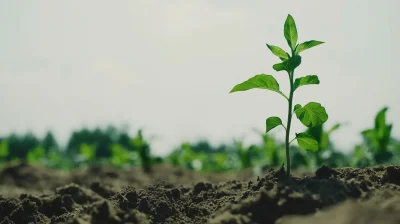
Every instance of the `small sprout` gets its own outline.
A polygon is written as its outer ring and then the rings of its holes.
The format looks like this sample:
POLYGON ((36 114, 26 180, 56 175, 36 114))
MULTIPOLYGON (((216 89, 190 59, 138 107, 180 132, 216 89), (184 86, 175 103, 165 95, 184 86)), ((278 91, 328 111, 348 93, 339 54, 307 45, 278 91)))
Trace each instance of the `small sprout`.
POLYGON ((96 156, 96 151, 97 149, 95 145, 93 144, 82 143, 80 146, 79 151, 80 149, 80 156, 83 161, 90 162, 94 161, 96 156))
POLYGON ((143 136, 143 133, 141 129, 139 130, 138 131, 137 136, 131 140, 131 143, 135 149, 139 154, 141 161, 143 170, 147 173, 152 171, 152 166, 153 164, 150 147, 149 143, 147 142, 143 136))
POLYGON ((317 75, 309 75, 294 79, 294 71, 302 63, 302 58, 299 54, 304 51, 311 48, 324 43, 320 41, 312 40, 299 44, 297 43, 298 39, 298 35, 296 25, 292 16, 288 15, 284 25, 284 36, 290 48, 290 54, 280 47, 268 44, 267 45, 271 52, 282 61, 273 65, 273 69, 278 72, 281 71, 286 71, 290 82, 290 91, 288 96, 281 91, 277 81, 272 75, 264 74, 259 74, 235 86, 230 92, 246 91, 252 89, 266 89, 277 93, 284 97, 288 102, 288 107, 287 124, 285 126, 280 117, 273 116, 266 119, 266 133, 277 127, 282 126, 286 132, 285 144, 286 148, 286 153, 287 175, 290 176, 290 162, 289 147, 290 143, 296 139, 300 148, 314 152, 319 150, 319 142, 307 133, 298 133, 292 141, 289 141, 290 134, 291 120, 294 113, 302 124, 308 127, 313 127, 320 126, 328 120, 328 115, 325 109, 320 103, 310 102, 302 107, 299 103, 293 109, 293 96, 295 91, 302 86, 321 83, 317 75))
POLYGON ((9 154, 9 149, 8 142, 5 140, 4 140, 0 142, 0 160, 4 160, 3 159, 5 160, 9 154))
POLYGON ((375 118, 375 123, 374 128, 365 130, 361 133, 367 146, 371 150, 373 157, 374 161, 378 164, 384 163, 388 161, 393 157, 393 153, 390 151, 389 146, 392 140, 391 134, 392 128, 392 124, 386 124, 386 113, 388 109, 387 107, 383 107, 377 114, 375 118))
POLYGON ((46 154, 45 153, 45 149, 43 147, 39 146, 38 146, 33 149, 30 150, 27 154, 27 162, 31 164, 33 164, 37 163, 41 161, 45 158, 46 154))

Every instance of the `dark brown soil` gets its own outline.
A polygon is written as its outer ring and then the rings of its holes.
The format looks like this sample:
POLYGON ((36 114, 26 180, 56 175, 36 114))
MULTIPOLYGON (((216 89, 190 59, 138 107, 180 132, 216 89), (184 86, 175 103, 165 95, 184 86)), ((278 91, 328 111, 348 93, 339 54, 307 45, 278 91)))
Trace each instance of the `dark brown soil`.
POLYGON ((310 223, 400 223, 400 166, 390 166, 361 169, 348 168, 334 169, 322 167, 310 176, 285 178, 284 169, 268 170, 262 178, 253 177, 251 170, 236 173, 220 174, 206 174, 187 171, 165 165, 155 166, 152 173, 145 173, 139 168, 120 170, 104 167, 93 167, 87 170, 79 170, 68 173, 21 164, 4 168, 0 173, 0 224, 16 223, 69 223, 73 224, 98 223, 124 223, 128 224, 161 223, 177 224, 182 223, 235 224, 293 223, 297 224, 310 223))

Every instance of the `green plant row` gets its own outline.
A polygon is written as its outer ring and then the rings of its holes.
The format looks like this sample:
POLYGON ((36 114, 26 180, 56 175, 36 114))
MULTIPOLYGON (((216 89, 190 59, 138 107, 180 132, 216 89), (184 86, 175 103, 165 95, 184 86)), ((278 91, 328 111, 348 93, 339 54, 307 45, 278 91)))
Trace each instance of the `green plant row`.
MULTIPOLYGON (((23 162, 38 164, 52 168, 67 170, 99 164, 110 165, 120 168, 125 168, 133 166, 140 166, 147 172, 151 172, 151 168, 154 164, 167 163, 188 169, 206 172, 218 172, 253 168, 258 171, 266 168, 279 167, 286 162, 285 143, 278 140, 268 133, 258 131, 260 142, 255 144, 245 145, 242 140, 236 139, 229 143, 215 146, 206 141, 201 141, 194 143, 185 142, 178 146, 168 155, 162 158, 152 155, 150 141, 145 138, 140 129, 134 137, 125 132, 113 128, 104 130, 97 129, 93 130, 84 129, 74 132, 66 148, 60 148, 53 136, 49 132, 42 141, 31 134, 21 136, 11 135, 6 138, 0 139, 0 164, 23 162)), ((351 152, 344 153, 336 148, 331 139, 333 134, 345 126, 344 124, 336 124, 330 127, 323 125, 307 128, 304 132, 317 142, 317 150, 301 150, 297 145, 290 145, 290 157, 292 168, 306 168, 313 169, 323 165, 334 167, 342 167, 346 166, 363 167, 381 164, 400 164, 400 142, 391 136, 392 125, 387 123, 386 114, 388 108, 383 108, 376 116, 373 127, 361 132, 363 141, 355 146, 351 152)))

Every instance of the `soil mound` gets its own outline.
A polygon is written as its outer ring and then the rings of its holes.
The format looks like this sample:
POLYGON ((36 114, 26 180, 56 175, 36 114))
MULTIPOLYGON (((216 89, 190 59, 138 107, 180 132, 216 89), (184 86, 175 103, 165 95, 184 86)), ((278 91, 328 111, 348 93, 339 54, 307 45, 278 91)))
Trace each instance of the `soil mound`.
POLYGON ((12 194, 0 194, 0 223, 24 224, 29 223, 130 223, 156 223, 184 224, 189 223, 229 224, 310 223, 367 223, 400 223, 400 166, 383 166, 361 169, 349 168, 331 169, 324 166, 318 169, 314 175, 299 177, 286 177, 284 169, 268 170, 262 178, 247 180, 238 174, 202 174, 181 170, 177 168, 165 168, 163 173, 151 174, 101 167, 93 167, 84 171, 78 170, 68 174, 38 168, 35 178, 36 182, 29 186, 28 181, 18 180, 30 175, 29 170, 36 172, 34 168, 27 169, 26 165, 22 167, 7 167, 0 174, 0 186, 3 190, 17 186, 21 191, 27 190, 17 196, 12 194), (61 175, 57 180, 53 175, 61 175), (40 191, 41 185, 46 190, 40 191))

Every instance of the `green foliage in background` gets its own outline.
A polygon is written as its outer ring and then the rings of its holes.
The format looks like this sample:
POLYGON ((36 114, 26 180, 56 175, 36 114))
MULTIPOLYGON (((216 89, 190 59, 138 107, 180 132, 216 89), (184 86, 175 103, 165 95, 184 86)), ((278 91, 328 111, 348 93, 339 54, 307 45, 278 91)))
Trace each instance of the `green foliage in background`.
POLYGON ((27 154, 27 162, 31 164, 33 164, 41 162, 45 159, 46 155, 46 153, 44 147, 40 146, 38 146, 33 149, 29 150, 27 154))
POLYGON ((391 135, 393 125, 387 123, 386 118, 387 107, 383 107, 377 114, 375 118, 373 128, 362 131, 361 134, 363 138, 363 143, 355 146, 353 152, 354 163, 352 164, 355 166, 363 167, 380 164, 397 163, 399 162, 400 145, 398 140, 394 139, 391 135))
POLYGON ((131 164, 134 156, 133 156, 132 152, 124 148, 122 145, 118 144, 113 144, 112 148, 111 149, 111 156, 110 161, 111 159, 111 164, 115 166, 120 168, 128 166, 131 164))
MULTIPOLYGON (((104 129, 97 128, 93 129, 83 129, 73 132, 66 148, 62 148, 57 142, 53 135, 50 131, 41 139, 30 133, 21 135, 13 134, 0 139, 0 166, 10 163, 25 162, 57 169, 66 170, 94 165, 110 165, 120 168, 127 168, 133 166, 142 166, 145 172, 150 172, 153 165, 163 162, 188 169, 204 172, 214 172, 235 171, 243 169, 253 169, 257 175, 262 175, 262 170, 281 167, 286 160, 285 143, 279 140, 270 134, 260 131, 256 131, 260 141, 248 144, 237 138, 227 144, 212 145, 206 139, 195 142, 184 142, 164 158, 156 157, 151 153, 150 138, 144 137, 142 130, 138 130, 135 135, 131 135, 125 130, 110 126, 104 129), (68 148, 68 146, 74 147, 79 142, 78 150, 68 148), (101 154, 97 150, 105 150, 101 154), (105 157, 105 153, 110 155, 105 157)), ((331 139, 332 135, 343 128, 343 124, 336 124, 328 127, 321 125, 314 127, 309 127, 303 132, 315 139, 318 151, 302 150, 296 145, 290 145, 292 169, 302 168, 313 169, 325 164, 330 167, 343 167, 347 166, 362 167, 371 166, 379 164, 400 164, 400 142, 391 136, 392 125, 387 123, 386 114, 388 108, 383 108, 376 116, 373 128, 361 132, 362 142, 354 147, 350 153, 344 153, 336 149, 331 139)))
POLYGON ((5 160, 7 157, 9 153, 8 141, 6 140, 2 141, 1 140, 0 147, 0 160, 5 160))
POLYGON ((92 163, 95 161, 96 155, 96 151, 97 149, 95 145, 93 144, 82 143, 79 148, 79 160, 88 163, 92 163))
POLYGON ((334 146, 331 141, 331 135, 339 129, 343 124, 338 123, 326 130, 323 128, 326 126, 322 125, 308 128, 306 132, 318 141, 319 150, 314 153, 312 153, 308 156, 312 159, 313 166, 315 167, 322 164, 331 167, 341 167, 345 166, 349 164, 348 159, 345 154, 339 151, 335 150, 334 146))
POLYGON ((231 152, 221 148, 226 148, 224 146, 217 148, 212 147, 209 143, 205 143, 205 141, 200 141, 194 144, 187 142, 182 143, 180 147, 176 149, 167 157, 166 161, 174 165, 197 171, 214 172, 218 172, 230 170, 234 169, 238 169, 239 161, 236 161, 236 166, 232 164, 234 163, 231 152), (204 149, 200 148, 201 145, 207 146, 204 149))
POLYGON ((379 164, 388 161, 392 158, 393 154, 389 149, 389 145, 391 141, 391 136, 392 124, 386 124, 386 113, 388 108, 386 107, 379 111, 375 118, 375 126, 371 129, 364 130, 362 133, 367 148, 371 150, 372 155, 375 162, 379 164))
POLYGON ((153 163, 153 160, 150 151, 150 146, 143 136, 142 130, 138 130, 137 135, 137 136, 132 139, 131 142, 131 143, 136 151, 138 152, 141 162, 141 164, 145 172, 149 172, 151 171, 151 167, 153 163))

